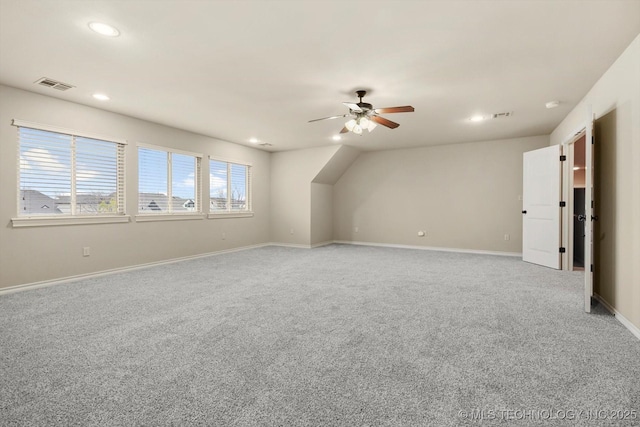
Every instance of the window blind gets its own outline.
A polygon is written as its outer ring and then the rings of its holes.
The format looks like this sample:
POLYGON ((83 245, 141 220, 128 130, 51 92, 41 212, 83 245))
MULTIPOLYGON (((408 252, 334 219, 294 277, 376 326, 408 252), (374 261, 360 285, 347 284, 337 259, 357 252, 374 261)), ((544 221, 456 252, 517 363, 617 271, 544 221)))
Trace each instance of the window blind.
POLYGON ((201 156, 168 151, 158 148, 138 147, 139 178, 138 209, 140 214, 163 214, 201 212, 201 187, 199 183, 201 156))
POLYGON ((231 211, 238 211, 247 210, 247 172, 248 166, 236 164, 229 164, 230 168, 229 174, 230 178, 231 196, 231 211))
POLYGON ((228 184, 227 175, 227 163, 225 162, 214 160, 210 160, 210 211, 215 212, 223 212, 227 211, 228 202, 227 197, 228 192, 227 189, 228 184))
POLYGON ((251 210, 250 203, 250 191, 251 187, 250 174, 251 166, 243 164, 210 159, 210 207, 212 213, 218 213, 247 212, 251 210))
POLYGON ((19 150, 19 209, 18 216, 64 216, 124 214, 124 144, 69 134, 22 126, 18 126, 19 150))

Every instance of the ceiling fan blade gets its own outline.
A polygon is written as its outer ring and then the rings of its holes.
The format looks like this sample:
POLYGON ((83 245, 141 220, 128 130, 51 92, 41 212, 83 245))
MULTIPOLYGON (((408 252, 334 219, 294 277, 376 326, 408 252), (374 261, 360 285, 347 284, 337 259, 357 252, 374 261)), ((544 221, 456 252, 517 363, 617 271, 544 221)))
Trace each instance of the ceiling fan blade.
POLYGON ((369 119, 379 124, 387 127, 391 129, 396 129, 399 125, 399 124, 379 116, 375 115, 371 116, 369 119))
POLYGON ((356 104, 355 103, 343 102, 343 105, 347 106, 350 110, 357 112, 362 112, 363 110, 356 104))
POLYGON ((346 133, 350 131, 346 128, 346 125, 340 132, 340 134, 346 133))
POLYGON ((396 107, 392 107, 382 108, 375 109, 375 112, 381 114, 394 113, 415 112, 414 107, 410 106, 400 106, 396 107))
POLYGON ((344 114, 342 115, 338 115, 322 118, 310 120, 309 123, 323 120, 327 120, 332 119, 341 118, 349 116, 349 114, 344 114))

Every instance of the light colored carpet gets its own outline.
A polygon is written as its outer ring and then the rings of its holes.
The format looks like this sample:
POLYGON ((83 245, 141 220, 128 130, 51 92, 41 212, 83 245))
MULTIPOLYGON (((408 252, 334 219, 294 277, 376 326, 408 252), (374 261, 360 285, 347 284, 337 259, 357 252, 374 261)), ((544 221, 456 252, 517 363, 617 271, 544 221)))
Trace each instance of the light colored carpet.
POLYGON ((275 425, 310 426, 481 425, 515 422, 520 425, 639 425, 640 413, 618 421, 608 412, 640 410, 640 341, 601 308, 591 315, 582 312, 582 274, 546 269, 509 257, 342 245, 333 245, 311 250, 277 247, 266 247, 122 273, 0 296, 0 425, 217 425, 232 426, 275 425), (607 411, 606 419, 588 421, 589 411, 607 411), (475 410, 485 410, 483 423, 468 418, 475 410))

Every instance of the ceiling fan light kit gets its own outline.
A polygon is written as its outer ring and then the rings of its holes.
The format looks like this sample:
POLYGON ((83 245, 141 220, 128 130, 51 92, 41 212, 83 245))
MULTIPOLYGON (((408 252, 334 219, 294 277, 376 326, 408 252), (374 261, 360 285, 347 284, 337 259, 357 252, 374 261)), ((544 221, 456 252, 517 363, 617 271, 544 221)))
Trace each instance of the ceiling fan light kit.
POLYGON ((398 128, 399 124, 379 116, 380 113, 390 113, 413 112, 414 108, 411 106, 403 106, 374 109, 372 104, 363 102, 362 99, 366 94, 365 90, 359 90, 355 92, 359 99, 358 103, 343 102, 343 103, 349 110, 348 114, 334 116, 318 119, 310 120, 310 122, 339 118, 350 117, 344 126, 340 133, 354 132, 353 133, 361 136, 365 129, 370 132, 374 130, 379 124, 392 129, 398 128))
POLYGON ((371 132, 377 125, 373 121, 368 119, 366 116, 362 115, 356 119, 351 119, 345 123, 345 127, 350 131, 356 134, 361 135, 365 129, 371 132))

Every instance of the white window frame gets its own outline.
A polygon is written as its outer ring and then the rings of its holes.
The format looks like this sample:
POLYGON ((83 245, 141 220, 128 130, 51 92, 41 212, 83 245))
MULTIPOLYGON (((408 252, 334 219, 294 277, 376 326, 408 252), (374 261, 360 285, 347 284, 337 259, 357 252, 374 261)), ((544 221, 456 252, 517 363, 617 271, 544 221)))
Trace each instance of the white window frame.
MULTIPOLYGON (((17 216, 11 219, 13 227, 61 226, 68 225, 114 223, 125 223, 130 221, 130 216, 126 214, 125 173, 126 168, 125 161, 125 148, 127 141, 123 139, 87 132, 17 119, 12 119, 12 125, 18 127, 17 162, 17 216), (21 174, 20 155, 21 143, 19 135, 19 128, 27 128, 45 131, 77 137, 81 137, 99 140, 117 144, 117 175, 116 179, 118 211, 114 213, 108 214, 89 214, 79 215, 75 214, 76 207, 74 203, 76 192, 75 184, 76 176, 72 172, 70 192, 72 214, 40 215, 20 215, 21 174)), ((72 143, 72 161, 75 162, 75 144, 72 143)), ((72 163, 72 170, 75 169, 75 163, 72 163)))
MULTIPOLYGON (((209 180, 211 175, 210 167, 211 161, 215 161, 225 163, 227 164, 227 211, 210 211, 206 217, 210 219, 225 218, 240 218, 253 217, 254 215, 252 203, 252 164, 247 162, 214 156, 209 156, 209 180), (231 187, 232 183, 229 178, 231 175, 231 164, 243 166, 247 167, 246 182, 246 201, 247 209, 243 210, 231 210, 231 202, 230 198, 232 193, 231 187)), ((209 210, 211 196, 209 190, 209 210)))
POLYGON ((191 156, 195 157, 196 163, 194 170, 195 192, 195 197, 196 211, 190 212, 148 213, 142 213, 139 211, 140 185, 139 181, 140 177, 139 169, 138 172, 137 197, 137 213, 135 217, 136 222, 166 221, 181 220, 197 220, 204 219, 205 215, 202 209, 202 181, 201 177, 202 173, 202 162, 203 154, 174 149, 172 148, 142 143, 136 143, 136 155, 139 156, 139 149, 141 148, 159 151, 167 153, 167 196, 170 201, 172 197, 172 162, 171 160, 172 154, 177 154, 191 156))

